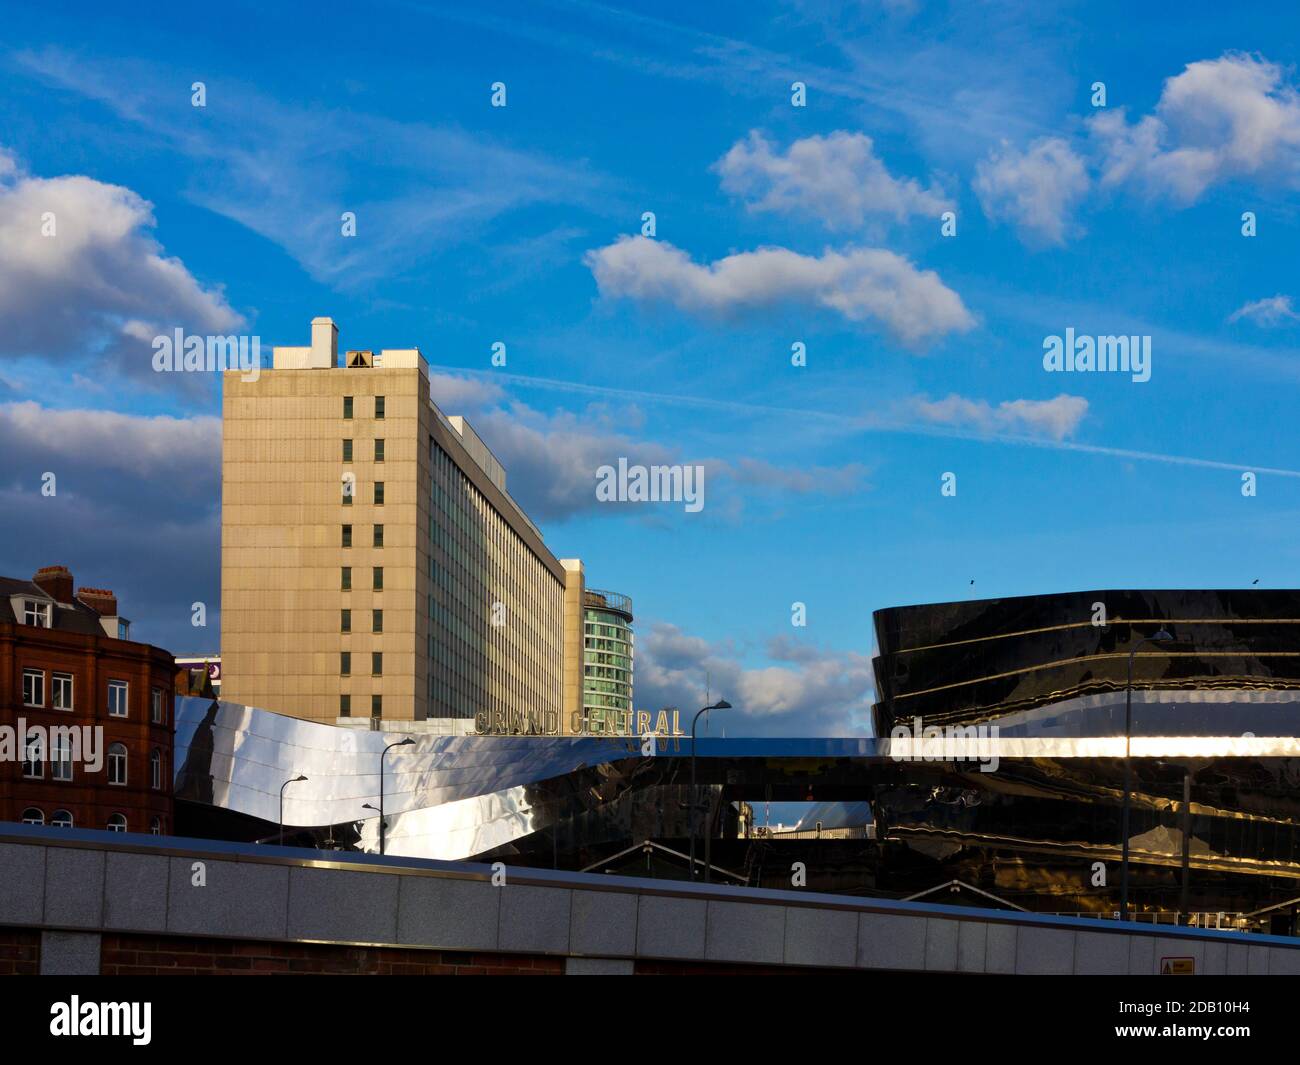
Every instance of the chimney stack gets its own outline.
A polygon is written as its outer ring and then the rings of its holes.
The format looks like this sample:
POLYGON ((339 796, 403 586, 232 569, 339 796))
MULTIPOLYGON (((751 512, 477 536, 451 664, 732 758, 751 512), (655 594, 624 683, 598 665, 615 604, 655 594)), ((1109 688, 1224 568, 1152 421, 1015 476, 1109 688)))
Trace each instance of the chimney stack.
POLYGON ((337 364, 338 340, 338 329, 330 317, 315 317, 311 324, 311 348, 310 365, 315 368, 334 368, 337 364))
POLYGON ((65 567, 60 565, 41 567, 33 578, 33 583, 59 603, 71 603, 73 599, 73 591, 74 583, 72 573, 65 567))
POLYGON ((111 590, 83 587, 78 592, 78 598, 87 606, 91 608, 104 617, 110 617, 118 615, 118 606, 116 597, 111 590))

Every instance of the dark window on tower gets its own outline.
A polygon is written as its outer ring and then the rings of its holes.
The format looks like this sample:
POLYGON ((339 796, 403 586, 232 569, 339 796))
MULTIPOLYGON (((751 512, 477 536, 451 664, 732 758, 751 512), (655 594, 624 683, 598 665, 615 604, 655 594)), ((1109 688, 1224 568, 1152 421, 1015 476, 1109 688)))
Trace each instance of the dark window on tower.
POLYGON ((384 482, 374 482, 374 503, 377 505, 384 505, 384 482))
POLYGON ((351 717, 351 703, 350 694, 342 694, 340 697, 340 717, 351 717))
POLYGON ((382 716, 382 696, 378 694, 372 695, 371 716, 377 718, 382 716))
POLYGON ((382 652, 372 652, 372 675, 378 676, 383 674, 383 656, 382 652))
POLYGON ((383 633, 383 613, 382 609, 376 609, 372 611, 372 631, 376 633, 383 633))
POLYGON ((343 399, 343 415, 344 419, 352 419, 353 415, 353 397, 349 396, 345 396, 343 399))
POLYGON ((346 608, 341 610, 341 631, 345 633, 351 632, 351 610, 346 608))
POLYGON ((383 590, 383 567, 373 567, 373 590, 383 590))
POLYGON ((340 660, 340 674, 346 676, 351 674, 351 653, 346 651, 341 653, 340 660))
POLYGON ((344 524, 342 527, 342 547, 349 548, 352 546, 352 524, 344 524))
POLYGON ((341 586, 342 590, 350 590, 352 586, 351 578, 352 574, 351 567, 343 567, 341 571, 341 586))
POLYGON ((375 419, 384 419, 385 415, 385 396, 375 396, 375 419))
POLYGON ((353 461, 353 439, 343 439, 342 444, 343 457, 341 458, 344 462, 349 463, 353 461))
POLYGON ((385 443, 383 438, 377 438, 374 442, 374 462, 383 462, 385 453, 385 443))
POLYGON ((384 525, 378 524, 373 527, 373 546, 381 549, 384 545, 384 525))

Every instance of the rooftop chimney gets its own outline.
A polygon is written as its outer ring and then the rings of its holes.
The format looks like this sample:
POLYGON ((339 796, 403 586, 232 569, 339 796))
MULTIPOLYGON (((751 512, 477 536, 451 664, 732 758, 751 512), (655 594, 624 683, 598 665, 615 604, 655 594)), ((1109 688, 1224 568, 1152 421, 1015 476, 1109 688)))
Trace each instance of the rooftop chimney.
POLYGON ((33 578, 33 583, 59 603, 71 603, 73 599, 73 576, 66 567, 60 565, 41 567, 33 578))
POLYGON ((118 606, 116 597, 112 590, 83 587, 78 592, 78 598, 87 606, 93 609, 102 616, 109 617, 118 615, 118 606))
POLYGON ((338 342, 338 329, 330 317, 316 317, 311 322, 311 366, 318 368, 334 368, 337 364, 338 342))

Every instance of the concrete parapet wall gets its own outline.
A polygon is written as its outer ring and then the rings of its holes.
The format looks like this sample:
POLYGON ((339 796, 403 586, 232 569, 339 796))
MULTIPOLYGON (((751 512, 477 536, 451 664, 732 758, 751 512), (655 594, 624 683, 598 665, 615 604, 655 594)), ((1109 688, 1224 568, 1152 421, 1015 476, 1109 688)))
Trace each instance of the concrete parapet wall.
POLYGON ((949 906, 504 867, 494 867, 21 825, 0 825, 0 927, 42 932, 41 971, 66 972, 93 967, 101 937, 118 944, 121 935, 383 948, 502 956, 503 968, 544 957, 579 959, 550 969, 575 973, 650 971, 663 964, 1023 974, 1155 974, 1164 957, 1192 958, 1196 974, 1300 974, 1300 940, 1204 930, 1163 928, 949 906))

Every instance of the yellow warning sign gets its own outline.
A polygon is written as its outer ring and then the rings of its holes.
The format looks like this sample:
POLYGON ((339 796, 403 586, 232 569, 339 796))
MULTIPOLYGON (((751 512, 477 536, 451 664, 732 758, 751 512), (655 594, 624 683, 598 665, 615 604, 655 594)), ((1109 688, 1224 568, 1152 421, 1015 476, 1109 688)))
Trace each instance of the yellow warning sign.
POLYGON ((1194 957, 1162 957, 1159 971, 1161 975, 1195 975, 1194 957))

